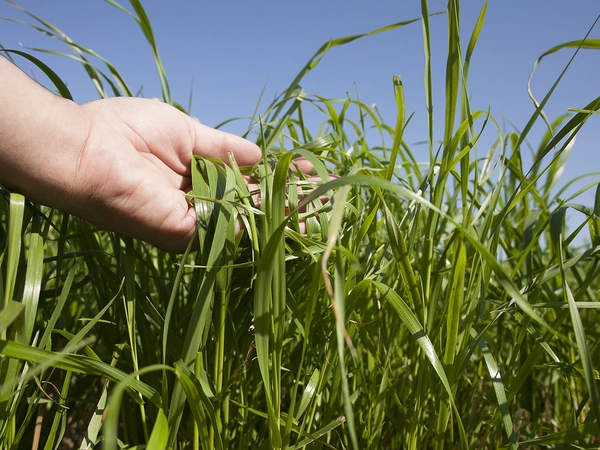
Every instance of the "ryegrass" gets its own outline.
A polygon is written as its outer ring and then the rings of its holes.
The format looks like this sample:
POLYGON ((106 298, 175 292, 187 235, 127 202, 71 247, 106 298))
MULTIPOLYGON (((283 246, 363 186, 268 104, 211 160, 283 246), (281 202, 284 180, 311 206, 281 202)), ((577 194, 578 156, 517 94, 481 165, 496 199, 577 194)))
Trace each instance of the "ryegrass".
MULTIPOLYGON (((461 50, 459 1, 448 1, 448 50, 445 103, 433 104, 429 10, 422 0, 429 161, 419 161, 402 137, 410 122, 403 99, 401 77, 392 79, 398 114, 393 127, 357 98, 327 99, 303 92, 300 81, 334 46, 415 22, 411 19, 370 33, 331 41, 318 50, 287 89, 253 121, 248 136, 262 145, 263 161, 252 169, 201 158, 193 160, 191 200, 198 214, 199 251, 176 257, 145 244, 93 228, 78 219, 26 201, 20 195, 3 190, 0 199, 0 333, 1 373, 0 440, 2 448, 246 448, 510 448, 534 446, 597 448, 600 436, 597 362, 599 351, 600 191, 597 178, 585 188, 597 190, 595 204, 584 206, 563 199, 560 178, 574 137, 600 106, 598 98, 551 123, 534 153, 532 167, 524 167, 523 149, 533 124, 542 119, 545 97, 522 132, 503 133, 487 111, 472 111, 468 101, 468 71, 486 13, 485 3, 464 55, 461 50), (288 167, 296 155, 312 161, 319 183, 288 167), (442 143, 435 148, 433 106, 445 109, 442 143), (242 175, 254 175, 260 182, 261 205, 254 205, 242 175), (320 130, 307 129, 303 117, 314 107, 324 115, 320 130), (581 225, 567 233, 564 221, 569 207, 583 215, 581 225), (482 150, 478 137, 492 127, 498 139, 482 150)), ((101 58, 104 70, 91 64, 99 56, 32 14, 34 26, 69 45, 75 58, 85 66, 100 95, 132 95, 117 69, 101 58)), ((166 101, 172 101, 152 29, 140 2, 132 1, 132 15, 152 47, 166 101)), ((12 51, 33 61, 52 79, 61 95, 69 97, 67 87, 37 58, 12 51)), ((556 46, 541 57, 564 48, 598 48, 594 39, 556 46)))

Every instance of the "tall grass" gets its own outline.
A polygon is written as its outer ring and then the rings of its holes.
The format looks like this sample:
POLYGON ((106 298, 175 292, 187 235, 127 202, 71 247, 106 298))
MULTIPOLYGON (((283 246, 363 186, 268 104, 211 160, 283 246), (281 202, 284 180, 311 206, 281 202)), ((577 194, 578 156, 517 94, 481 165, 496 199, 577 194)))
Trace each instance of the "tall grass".
MULTIPOLYGON (((149 245, 94 228, 78 219, 31 202, 4 189, 0 198, 0 355, 0 448, 31 448, 243 448, 401 448, 598 447, 600 409, 598 396, 600 240, 600 191, 597 178, 585 187, 597 191, 594 205, 581 205, 565 198, 560 175, 577 132, 600 107, 600 98, 551 122, 528 167, 524 165, 523 151, 533 124, 544 119, 545 96, 522 132, 502 132, 487 111, 472 111, 468 99, 468 70, 486 14, 485 4, 472 35, 461 41, 459 0, 447 2, 448 51, 445 95, 443 136, 434 136, 429 8, 422 0, 422 17, 365 34, 334 40, 322 46, 285 91, 253 119, 250 133, 264 151, 263 161, 252 169, 196 157, 190 200, 197 206, 200 250, 180 256, 166 254, 149 245), (400 76, 389 84, 397 103, 397 120, 391 125, 357 98, 327 99, 302 91, 301 80, 335 46, 401 26, 423 26, 430 160, 420 162, 401 136, 409 124, 400 76), (322 181, 315 182, 289 167, 295 156, 308 157, 322 181), (255 205, 242 177, 246 173, 260 180, 261 205, 255 205), (304 116, 315 107, 324 117, 318 131, 305 127, 304 116), (564 224, 567 210, 577 210, 582 224, 569 232, 564 224), (498 137, 488 149, 477 144, 482 132, 492 129, 498 137)), ((132 94, 116 67, 31 13, 32 26, 63 41, 85 67, 100 96, 132 94)), ((134 17, 152 48, 165 100, 174 104, 148 17, 138 0, 130 0, 133 13, 112 0, 108 1, 134 17)), ((69 96, 67 87, 35 55, 6 50, 8 55, 32 59, 49 75, 62 96, 69 96)), ((565 48, 598 48, 598 41, 589 39, 565 44, 565 48)))

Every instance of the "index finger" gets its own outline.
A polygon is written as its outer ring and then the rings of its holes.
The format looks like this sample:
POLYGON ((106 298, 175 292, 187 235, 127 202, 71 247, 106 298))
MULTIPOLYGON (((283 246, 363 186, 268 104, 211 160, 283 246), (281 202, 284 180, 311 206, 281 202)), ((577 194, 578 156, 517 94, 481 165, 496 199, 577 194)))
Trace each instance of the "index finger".
POLYGON ((229 152, 233 155, 238 165, 243 166, 252 166, 260 160, 262 153, 259 147, 255 144, 241 137, 209 127, 194 120, 195 143, 193 151, 194 154, 205 157, 215 157, 220 159, 227 163, 229 152))

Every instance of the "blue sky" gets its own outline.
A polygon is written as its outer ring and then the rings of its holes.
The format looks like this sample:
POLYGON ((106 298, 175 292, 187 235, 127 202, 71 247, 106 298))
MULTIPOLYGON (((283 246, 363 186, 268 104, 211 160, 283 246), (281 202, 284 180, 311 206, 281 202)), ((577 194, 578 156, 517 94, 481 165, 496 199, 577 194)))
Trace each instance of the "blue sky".
MULTIPOLYGON (((144 0, 143 4, 151 20, 175 99, 186 106, 193 85, 192 114, 208 125, 215 125, 229 118, 251 114, 265 84, 265 99, 269 100, 288 85, 303 65, 323 43, 330 39, 365 32, 397 22, 420 16, 420 0, 377 1, 329 0, 294 2, 283 0, 240 1, 144 0)), ((534 109, 527 95, 527 79, 536 58, 555 45, 584 37, 600 13, 600 3, 596 0, 491 0, 486 20, 473 60, 470 75, 470 93, 473 109, 489 109, 504 130, 523 129, 534 109)), ((403 79, 408 112, 415 114, 404 136, 409 145, 427 138, 423 73, 424 61, 421 23, 417 23, 332 49, 317 68, 301 83, 306 92, 328 97, 354 96, 356 88, 363 103, 376 105, 389 123, 396 121, 391 77, 398 73, 403 79)), ((21 0, 19 4, 58 27, 74 40, 98 52, 119 68, 134 91, 141 89, 144 97, 160 97, 160 89, 151 54, 142 34, 129 17, 101 0, 21 0)), ((582 107, 600 94, 600 51, 581 51, 545 110, 551 119, 566 112, 569 107, 582 107)), ((580 133, 565 173, 565 180, 587 172, 600 171, 600 117, 594 116, 580 133)), ((446 15, 431 17, 434 82, 434 103, 436 107, 436 138, 441 139, 443 112, 446 33, 446 15)), ((95 91, 81 67, 73 61, 50 55, 40 55, 66 82, 78 103, 96 99, 95 91)), ((0 43, 9 49, 20 46, 67 49, 23 25, 2 21, 0 25, 0 43)), ((541 99, 574 52, 564 50, 543 60, 533 80, 533 93, 541 99)), ((462 36, 464 49, 483 3, 479 0, 462 1, 462 36)), ((26 20, 26 16, 3 1, 0 5, 0 16, 26 20)), ((447 5, 442 1, 430 0, 430 12, 443 11, 447 5)), ((428 160, 428 147, 414 145, 419 160, 428 160)), ((534 147, 544 129, 541 123, 529 137, 534 147)), ((243 133, 247 121, 229 126, 228 131, 243 133)), ((589 193, 578 200, 592 207, 593 195, 589 193)), ((591 37, 600 39, 600 24, 591 32, 591 37)), ((487 149, 479 147, 480 155, 487 149)), ((28 65, 21 66, 31 73, 28 65)))

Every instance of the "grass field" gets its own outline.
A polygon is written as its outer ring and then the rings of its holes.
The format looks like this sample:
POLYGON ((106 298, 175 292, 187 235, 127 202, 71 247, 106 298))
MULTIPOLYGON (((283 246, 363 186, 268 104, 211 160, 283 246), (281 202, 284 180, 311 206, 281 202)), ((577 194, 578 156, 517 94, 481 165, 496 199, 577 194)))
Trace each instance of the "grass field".
MULTIPOLYGON (((147 244, 93 228, 77 218, 27 201, 20 194, 1 190, 0 203, 0 440, 1 449, 33 448, 172 449, 252 448, 335 449, 556 448, 597 449, 600 444, 600 406, 598 390, 600 278, 600 179, 594 178, 584 189, 595 191, 595 204, 581 205, 563 193, 571 180, 560 179, 574 137, 600 106, 600 97, 563 117, 547 119, 542 112, 551 90, 521 132, 503 132, 487 111, 472 110, 468 100, 468 72, 485 14, 485 5, 472 35, 459 37, 459 0, 449 0, 446 14, 449 40, 445 98, 435 108, 445 111, 443 136, 434 136, 432 112, 428 137, 429 160, 420 162, 401 136, 411 120, 405 109, 401 77, 392 79, 398 118, 390 124, 357 98, 326 99, 302 91, 302 79, 336 45, 349 45, 361 35, 332 41, 323 46, 275 101, 264 110, 254 113, 249 137, 265 151, 262 163, 249 169, 197 157, 193 166, 193 189, 189 197, 198 210, 199 251, 180 255, 166 254, 147 244), (320 183, 288 168, 293 157, 308 157, 320 183), (252 174, 260 181, 261 205, 255 205, 241 175, 252 174), (317 108, 324 119, 320 129, 306 129, 304 112, 317 108), (529 142, 529 130, 540 120, 549 124, 541 142, 529 142), (492 129, 498 138, 488 147, 477 145, 481 132, 492 129), (568 231, 564 220, 569 211, 578 211, 578 224, 568 231), (526 144, 534 147, 533 165, 524 164, 526 144), (237 220, 243 231, 234 233, 237 220)), ((60 30, 32 15, 32 24, 63 41, 85 67, 100 96, 133 95, 117 69, 81 45, 66 40, 60 30)), ((131 0, 128 7, 156 51, 152 28, 140 2, 131 0)), ((388 27, 421 26, 427 56, 430 29, 427 2, 422 0, 423 17, 388 27)), ((154 52, 166 102, 173 102, 158 52, 154 52)), ((571 49, 600 47, 595 39, 564 45, 571 49)), ((68 88, 46 67, 60 95, 69 96, 68 88)), ((424 67, 425 90, 431 94, 431 66, 424 67)), ((44 54, 25 54, 39 64, 44 54)), ((8 53, 17 62, 24 55, 8 53)))

